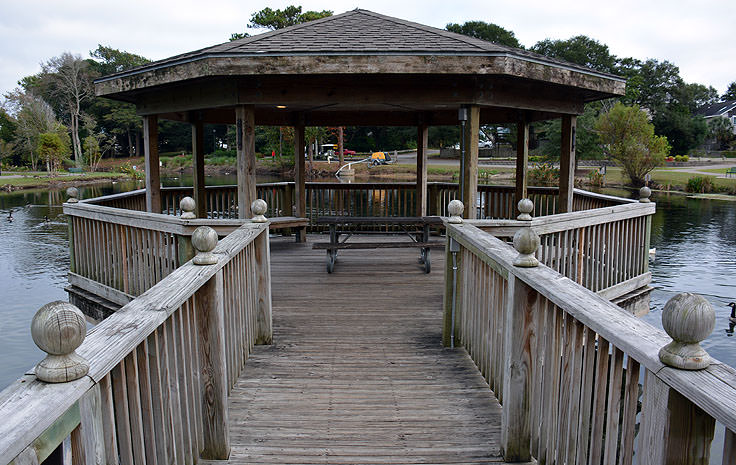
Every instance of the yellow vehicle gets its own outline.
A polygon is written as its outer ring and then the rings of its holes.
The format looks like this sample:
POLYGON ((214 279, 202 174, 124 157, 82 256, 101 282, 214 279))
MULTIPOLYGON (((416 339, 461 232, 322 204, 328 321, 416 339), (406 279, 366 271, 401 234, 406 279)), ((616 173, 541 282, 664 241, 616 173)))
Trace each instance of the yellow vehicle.
POLYGON ((376 165, 381 165, 388 164, 391 160, 390 156, 384 152, 373 152, 370 159, 370 164, 375 166, 376 165))

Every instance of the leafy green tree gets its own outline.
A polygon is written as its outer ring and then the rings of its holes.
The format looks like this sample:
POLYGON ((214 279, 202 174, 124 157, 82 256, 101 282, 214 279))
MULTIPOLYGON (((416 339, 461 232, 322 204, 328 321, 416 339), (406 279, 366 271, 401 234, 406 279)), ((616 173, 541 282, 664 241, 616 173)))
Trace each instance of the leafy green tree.
MULTIPOLYGON (((603 156, 603 151, 600 144, 600 140, 595 130, 595 125, 598 118, 604 110, 604 102, 594 102, 585 105, 584 113, 577 118, 576 125, 576 161, 583 159, 601 159, 603 156)), ((559 160, 561 149, 561 119, 556 119, 535 124, 536 131, 543 140, 540 146, 541 151, 549 160, 559 160)))
POLYGON ((37 170, 38 158, 38 138, 41 133, 54 132, 61 126, 55 117, 54 112, 50 105, 41 98, 31 93, 17 89, 5 95, 5 102, 10 112, 15 118, 16 127, 14 140, 15 148, 20 157, 30 163, 33 170, 37 170))
POLYGON ((546 39, 536 43, 530 50, 537 53, 550 57, 566 61, 591 68, 602 72, 615 73, 617 69, 617 60, 615 56, 611 54, 608 46, 584 35, 579 35, 566 40, 556 40, 546 39))
POLYGON ((721 97, 721 101, 725 101, 736 100, 736 81, 730 83, 726 91, 721 97))
MULTIPOLYGON (((302 7, 290 5, 282 10, 278 9, 274 10, 268 7, 265 8, 252 14, 248 28, 264 28, 270 30, 282 29, 291 26, 304 23, 333 15, 333 11, 328 10, 316 11, 308 11, 302 12, 302 7)), ((230 39, 231 41, 249 37, 249 33, 232 33, 230 39)))
POLYGON ((450 23, 446 25, 446 30, 457 33, 480 39, 511 47, 519 48, 523 48, 515 36, 514 32, 492 23, 488 23, 481 21, 468 21, 462 24, 450 23))
POLYGON ((718 145, 718 149, 727 149, 731 141, 733 141, 736 137, 734 133, 734 126, 728 118, 720 117, 710 118, 708 122, 708 134, 709 138, 714 139, 718 145))
POLYGON ((98 75, 102 76, 110 74, 122 72, 130 69, 150 63, 150 60, 142 56, 98 44, 98 48, 89 52, 92 58, 89 62, 90 67, 95 70, 98 75))
POLYGON ((666 137, 655 135, 653 125, 648 121, 647 114, 637 106, 626 106, 618 101, 612 109, 602 115, 596 120, 595 128, 603 145, 603 149, 606 154, 621 165, 634 187, 639 187, 645 184, 645 176, 655 168, 663 163, 670 150, 666 137))
POLYGON ((47 171, 51 173, 56 173, 65 156, 70 152, 69 147, 65 142, 61 135, 57 132, 49 132, 39 134, 38 139, 38 154, 46 160, 47 171))

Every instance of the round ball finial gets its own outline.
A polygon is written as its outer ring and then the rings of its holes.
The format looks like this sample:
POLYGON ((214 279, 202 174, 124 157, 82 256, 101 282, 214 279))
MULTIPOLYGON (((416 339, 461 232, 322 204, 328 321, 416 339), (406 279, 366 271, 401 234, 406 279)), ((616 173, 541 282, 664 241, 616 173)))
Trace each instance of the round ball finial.
POLYGON ((538 260, 534 255, 540 244, 540 239, 537 233, 530 227, 526 227, 517 231, 513 238, 513 242, 514 248, 520 253, 514 260, 513 265, 519 267, 535 267, 539 264, 538 260))
POLYGON ((651 189, 646 186, 642 186, 639 191, 640 195, 640 203, 650 203, 651 189))
POLYGON ((660 360, 667 365, 677 368, 689 370, 698 370, 706 368, 711 364, 710 355, 698 344, 711 334, 715 326, 715 311, 707 300, 700 295, 688 293, 680 293, 668 301, 663 308, 662 317, 662 323, 663 327, 673 341, 662 348, 659 353, 660 360))
POLYGON ((77 203, 78 201, 79 190, 75 187, 68 187, 66 191, 67 197, 68 195, 67 203, 77 203))
POLYGON ((196 219, 196 214, 194 213, 196 206, 194 199, 191 197, 187 196, 182 198, 180 202, 181 216, 182 219, 196 219))
POLYGON ((267 204, 264 200, 260 199, 255 199, 251 204, 251 210, 254 215, 252 219, 253 222, 262 223, 269 221, 264 215, 267 210, 267 204))
POLYGON ((463 222, 462 215, 464 211, 465 207, 463 203, 457 199, 453 199, 448 205, 448 212, 450 216, 448 222, 454 224, 459 224, 463 222))
POLYGON ((78 308, 67 302, 55 301, 45 305, 38 310, 32 320, 31 329, 32 338, 38 347, 48 354, 36 367, 35 371, 38 379, 46 382, 55 383, 72 381, 80 378, 87 374, 89 366, 86 360, 75 352, 85 339, 87 330, 84 316, 78 308))
POLYGON ((209 265, 216 264, 218 260, 217 256, 212 252, 216 246, 218 241, 218 236, 216 231, 210 227, 206 226, 201 226, 194 231, 191 239, 192 245, 197 251, 197 253, 193 259, 193 263, 197 265, 209 265))
POLYGON ((528 198, 524 198, 518 201, 517 207, 520 213, 517 218, 517 220, 524 221, 531 221, 532 218, 531 214, 534 209, 534 205, 532 201, 528 198))

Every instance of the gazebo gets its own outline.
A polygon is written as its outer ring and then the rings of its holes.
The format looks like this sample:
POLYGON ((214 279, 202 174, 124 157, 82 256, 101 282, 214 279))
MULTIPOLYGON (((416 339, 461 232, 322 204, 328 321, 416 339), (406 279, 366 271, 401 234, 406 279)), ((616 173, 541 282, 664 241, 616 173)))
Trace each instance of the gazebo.
MULTIPOLYGON (((235 124, 237 132, 238 217, 250 218, 250 202, 256 198, 255 124, 295 127, 295 216, 305 217, 304 126, 387 125, 417 127, 417 215, 426 215, 427 193, 427 129, 433 125, 453 125, 465 119, 461 199, 474 199, 477 189, 479 125, 494 123, 517 124, 516 199, 526 197, 529 123, 536 121, 560 118, 562 128, 558 212, 572 211, 576 115, 581 114, 585 103, 624 94, 625 82, 622 78, 528 52, 360 9, 342 14, 190 52, 96 80, 96 95, 133 103, 144 121, 146 188, 147 211, 161 212, 157 123, 159 118, 187 122, 192 126, 194 173, 194 196, 200 218, 205 215, 203 128, 204 123, 235 124)), ((473 219, 476 209, 466 207, 465 216, 473 219)))

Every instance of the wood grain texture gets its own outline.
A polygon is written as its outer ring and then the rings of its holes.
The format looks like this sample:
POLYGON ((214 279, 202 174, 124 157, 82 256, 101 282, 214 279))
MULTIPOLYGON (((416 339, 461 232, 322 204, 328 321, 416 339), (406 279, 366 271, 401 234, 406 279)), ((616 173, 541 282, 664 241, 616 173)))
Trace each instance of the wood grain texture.
POLYGON ((147 115, 143 120, 144 154, 145 158, 146 190, 146 211, 154 213, 161 213, 161 204, 159 164, 158 139, 158 117, 155 115, 147 115))

